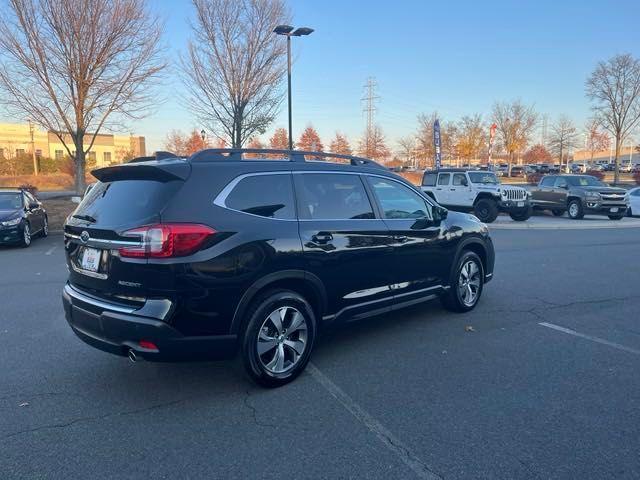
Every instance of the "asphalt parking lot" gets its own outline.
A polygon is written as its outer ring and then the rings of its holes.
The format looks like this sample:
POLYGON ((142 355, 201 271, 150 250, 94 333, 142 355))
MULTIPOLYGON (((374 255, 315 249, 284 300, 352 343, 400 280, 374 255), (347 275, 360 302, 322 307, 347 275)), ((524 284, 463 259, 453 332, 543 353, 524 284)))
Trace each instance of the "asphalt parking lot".
POLYGON ((278 390, 263 390, 248 383, 238 362, 186 364, 136 363, 96 351, 80 342, 66 325, 59 296, 66 274, 60 235, 35 241, 29 250, 0 248, 0 478, 362 478, 466 479, 471 478, 567 478, 596 479, 640 477, 640 328, 637 323, 640 304, 639 228, 576 230, 493 230, 497 258, 495 280, 488 284, 478 309, 466 315, 446 313, 436 302, 334 329, 321 336, 309 369, 294 383, 278 390))

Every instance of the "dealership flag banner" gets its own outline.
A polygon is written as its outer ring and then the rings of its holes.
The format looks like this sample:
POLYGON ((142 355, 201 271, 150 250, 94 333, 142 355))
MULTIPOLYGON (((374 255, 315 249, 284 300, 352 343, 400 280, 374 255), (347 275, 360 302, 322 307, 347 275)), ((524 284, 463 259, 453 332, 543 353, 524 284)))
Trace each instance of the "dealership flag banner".
POLYGON ((440 124, 437 118, 434 123, 433 130, 434 140, 435 162, 435 168, 440 170, 441 166, 441 139, 440 124))

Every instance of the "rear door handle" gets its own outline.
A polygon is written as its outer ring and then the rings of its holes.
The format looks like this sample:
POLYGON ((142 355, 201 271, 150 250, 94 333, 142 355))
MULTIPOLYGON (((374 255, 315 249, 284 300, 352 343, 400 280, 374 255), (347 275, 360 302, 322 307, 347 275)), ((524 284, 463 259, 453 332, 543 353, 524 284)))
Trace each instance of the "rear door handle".
POLYGON ((334 237, 330 234, 316 234, 311 237, 312 241, 317 244, 326 244, 332 241, 334 237))

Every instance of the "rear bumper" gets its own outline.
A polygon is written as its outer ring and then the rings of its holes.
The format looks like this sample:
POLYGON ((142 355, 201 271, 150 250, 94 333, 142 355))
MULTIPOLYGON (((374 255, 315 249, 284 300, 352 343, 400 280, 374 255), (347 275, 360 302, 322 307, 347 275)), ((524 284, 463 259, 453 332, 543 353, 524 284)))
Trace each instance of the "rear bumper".
POLYGON ((62 299, 67 321, 76 335, 87 344, 109 353, 125 356, 132 350, 140 357, 150 361, 172 361, 218 359, 228 358, 234 355, 237 345, 237 335, 203 336, 185 336, 163 320, 171 314, 173 307, 168 300, 148 300, 143 307, 137 308, 105 302, 67 284, 62 292, 62 299), (142 339, 157 345, 158 349, 148 349, 138 345, 142 339))

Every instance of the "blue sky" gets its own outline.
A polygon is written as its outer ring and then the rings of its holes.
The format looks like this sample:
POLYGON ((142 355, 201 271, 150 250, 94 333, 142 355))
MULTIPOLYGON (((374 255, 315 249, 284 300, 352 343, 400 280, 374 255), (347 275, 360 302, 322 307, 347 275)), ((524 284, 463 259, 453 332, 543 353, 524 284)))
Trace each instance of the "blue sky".
MULTIPOLYGON (((553 119, 564 112, 581 126, 589 115, 589 107, 584 95, 584 81, 599 60, 624 52, 640 57, 640 0, 605 1, 583 0, 492 1, 484 2, 469 0, 449 1, 313 0, 289 0, 295 26, 310 26, 316 30, 310 37, 294 39, 293 115, 295 138, 309 122, 314 125, 327 145, 337 129, 346 133, 354 145, 365 124, 361 99, 367 77, 374 76, 378 84, 377 121, 385 133, 390 147, 395 148, 395 139, 415 130, 415 118, 419 113, 437 110, 445 120, 476 112, 488 116, 494 101, 520 98, 553 119)), ((169 129, 201 129, 176 96, 180 81, 169 76, 163 92, 167 99, 152 116, 133 126, 132 130, 147 137, 148 151, 159 150, 169 129)), ((175 63, 189 36, 188 22, 192 7, 188 0, 156 0, 151 3, 165 19, 170 59, 175 63)), ((266 140, 276 126, 286 127, 286 102, 274 127, 264 135, 266 140)))

